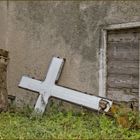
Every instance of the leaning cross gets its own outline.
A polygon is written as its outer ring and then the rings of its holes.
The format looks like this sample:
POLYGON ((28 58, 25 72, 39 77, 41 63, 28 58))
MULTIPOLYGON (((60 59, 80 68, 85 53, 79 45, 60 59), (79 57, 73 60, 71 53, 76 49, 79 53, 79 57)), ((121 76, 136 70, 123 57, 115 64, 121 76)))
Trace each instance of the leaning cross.
POLYGON ((90 108, 96 110, 101 110, 107 112, 108 112, 112 105, 112 101, 105 98, 100 97, 86 94, 82 92, 71 89, 56 85, 56 81, 58 81, 62 68, 64 63, 64 59, 56 58, 58 57, 53 57, 52 61, 49 68, 46 78, 43 82, 30 78, 23 76, 20 82, 19 87, 20 87, 37 92, 41 93, 40 94, 36 103, 35 108, 35 112, 38 113, 43 114, 44 111, 50 97, 55 97, 69 102, 73 103, 90 108))

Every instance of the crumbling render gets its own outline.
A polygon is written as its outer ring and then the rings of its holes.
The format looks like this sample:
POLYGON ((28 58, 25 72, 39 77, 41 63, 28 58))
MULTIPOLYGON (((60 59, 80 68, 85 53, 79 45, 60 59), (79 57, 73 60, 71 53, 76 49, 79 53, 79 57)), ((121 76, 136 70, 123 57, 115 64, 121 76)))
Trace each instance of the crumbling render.
POLYGON ((6 75, 7 71, 8 57, 8 52, 2 49, 0 49, 0 112, 2 111, 6 111, 8 106, 8 95, 7 90, 6 77, 7 73, 6 75))
POLYGON ((50 97, 54 97, 57 98, 73 103, 90 108, 95 110, 107 112, 109 111, 111 107, 113 102, 111 100, 104 98, 92 95, 89 95, 82 92, 71 89, 56 85, 56 83, 58 80, 60 76, 60 74, 62 70, 63 65, 65 61, 65 60, 60 58, 54 57, 49 68, 46 78, 43 82, 23 76, 20 82, 19 87, 20 87, 31 90, 37 92, 41 93, 40 94, 35 106, 35 112, 40 114, 44 114, 43 113, 50 97))

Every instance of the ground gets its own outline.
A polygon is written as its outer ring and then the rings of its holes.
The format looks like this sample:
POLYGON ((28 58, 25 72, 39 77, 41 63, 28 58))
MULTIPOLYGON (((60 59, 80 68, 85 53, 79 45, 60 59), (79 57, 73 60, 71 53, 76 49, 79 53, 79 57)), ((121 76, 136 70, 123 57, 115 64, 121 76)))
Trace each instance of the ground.
POLYGON ((11 112, 4 113, 4 112, 0 114, 0 139, 54 139, 136 139, 140 139, 140 130, 137 128, 124 128, 116 123, 115 119, 111 117, 109 117, 103 114, 99 114, 96 112, 83 111, 79 113, 74 112, 70 111, 63 111, 63 112, 56 110, 58 109, 54 109, 47 113, 41 118, 36 117, 32 117, 32 115, 30 115, 32 110, 30 111, 11 112))

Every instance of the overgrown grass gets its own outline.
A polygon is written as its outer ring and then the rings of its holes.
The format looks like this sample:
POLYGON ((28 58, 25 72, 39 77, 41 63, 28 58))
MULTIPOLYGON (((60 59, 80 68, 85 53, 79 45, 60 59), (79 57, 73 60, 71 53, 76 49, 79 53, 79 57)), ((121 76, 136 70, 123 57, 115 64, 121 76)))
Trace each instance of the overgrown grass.
POLYGON ((11 113, 9 112, 0 114, 0 139, 97 139, 130 139, 134 139, 132 140, 140 139, 140 130, 138 129, 123 128, 120 126, 118 126, 113 118, 110 118, 102 114, 99 115, 96 113, 84 111, 80 113, 75 113, 71 111, 69 112, 59 112, 55 110, 56 111, 49 111, 51 112, 46 114, 41 118, 31 118, 29 114, 31 113, 29 112, 23 111, 19 113, 20 112, 11 113))

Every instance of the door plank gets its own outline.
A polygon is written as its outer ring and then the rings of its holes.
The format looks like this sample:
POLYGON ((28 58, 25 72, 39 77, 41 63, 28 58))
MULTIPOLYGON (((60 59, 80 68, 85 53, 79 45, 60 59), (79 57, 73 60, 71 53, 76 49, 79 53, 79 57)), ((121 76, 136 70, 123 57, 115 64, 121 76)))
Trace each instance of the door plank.
POLYGON ((138 76, 128 75, 123 75, 113 74, 109 74, 107 80, 107 86, 109 87, 124 88, 138 88, 139 84, 139 77, 138 76))
POLYGON ((133 91, 131 89, 121 88, 123 89, 112 88, 108 88, 107 93, 108 98, 110 98, 116 101, 120 101, 118 102, 123 101, 127 102, 134 101, 138 101, 138 92, 137 94, 135 93, 130 92, 133 91))
POLYGON ((128 42, 126 43, 108 43, 107 58, 107 59, 116 60, 121 60, 134 61, 138 61, 139 59, 139 48, 138 43, 131 42, 133 43, 128 42))
POLYGON ((137 61, 116 61, 110 60, 109 62, 108 60, 107 66, 107 70, 109 74, 116 74, 114 73, 119 74, 128 74, 137 75, 138 77, 139 71, 139 62, 137 61))

